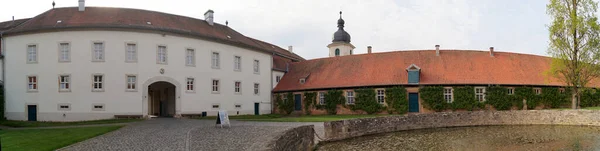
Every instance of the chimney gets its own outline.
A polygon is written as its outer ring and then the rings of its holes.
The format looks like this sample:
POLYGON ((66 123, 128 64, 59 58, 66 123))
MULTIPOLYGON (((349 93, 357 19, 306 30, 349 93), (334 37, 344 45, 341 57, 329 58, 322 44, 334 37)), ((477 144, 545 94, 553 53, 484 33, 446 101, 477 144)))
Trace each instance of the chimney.
POLYGON ((435 45, 436 51, 436 56, 439 56, 440 54, 440 50, 439 52, 440 45, 435 45))
POLYGON ((367 47, 368 54, 371 54, 372 52, 372 47, 370 46, 367 47))
POLYGON ((79 0, 79 9, 77 10, 81 11, 85 11, 85 0, 79 0))
POLYGON ((491 47, 489 48, 490 52, 490 56, 493 57, 494 57, 494 47, 491 47))
POLYGON ((288 51, 293 52, 293 46, 288 46, 288 51))
POLYGON ((214 11, 209 9, 209 10, 204 13, 205 20, 208 24, 212 26, 213 25, 214 25, 213 17, 214 11))

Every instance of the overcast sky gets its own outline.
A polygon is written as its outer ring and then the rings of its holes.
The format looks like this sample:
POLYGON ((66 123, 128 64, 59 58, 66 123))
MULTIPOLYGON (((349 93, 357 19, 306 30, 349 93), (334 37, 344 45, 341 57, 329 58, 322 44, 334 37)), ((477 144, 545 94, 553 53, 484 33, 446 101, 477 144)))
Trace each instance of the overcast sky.
MULTIPOLYGON (((352 38, 352 44, 356 46, 355 53, 366 53, 366 47, 372 45, 375 52, 422 49, 434 49, 434 45, 439 44, 442 49, 453 49, 486 50, 492 45, 496 51, 503 51, 542 55, 547 55, 548 39, 547 25, 550 21, 545 9, 548 0, 378 0, 374 1, 360 0, 252 0, 117 0, 86 0, 86 6, 116 7, 135 8, 157 11, 203 19, 203 15, 206 10, 211 9, 215 12, 214 21, 224 24, 227 19, 230 27, 247 36, 263 40, 287 49, 289 45, 294 46, 294 52, 308 59, 328 57, 328 50, 326 46, 331 42, 332 34, 337 30, 336 23, 339 16, 339 10, 343 11, 343 18, 346 22, 345 28, 352 38)), ((33 17, 51 8, 52 0, 4 0, 2 9, 0 9, 0 21, 11 20, 14 15, 16 19, 33 17)), ((55 0, 57 7, 74 7, 78 5, 78 0, 55 0)))

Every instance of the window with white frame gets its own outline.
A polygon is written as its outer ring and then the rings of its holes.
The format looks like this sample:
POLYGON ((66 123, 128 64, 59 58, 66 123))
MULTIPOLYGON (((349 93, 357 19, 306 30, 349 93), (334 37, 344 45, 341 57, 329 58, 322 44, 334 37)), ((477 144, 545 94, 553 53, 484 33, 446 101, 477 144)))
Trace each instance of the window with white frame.
POLYGON ((93 45, 93 56, 92 60, 95 61, 104 61, 105 57, 104 43, 100 42, 94 42, 93 45))
POLYGON ((186 87, 188 92, 190 91, 194 91, 194 78, 187 78, 186 83, 187 83, 187 87, 186 87))
POLYGON ((103 81, 104 83, 103 75, 99 74, 96 74, 92 76, 93 78, 93 82, 92 87, 93 91, 103 91, 103 81))
POLYGON ((324 105, 325 103, 325 92, 319 92, 319 103, 320 105, 324 105))
POLYGON ((234 70, 237 71, 241 71, 241 57, 239 56, 234 56, 234 70))
POLYGON ((280 82, 281 76, 276 76, 276 81, 278 84, 279 80, 280 82))
POLYGON ((507 94, 509 95, 513 95, 514 94, 514 90, 516 89, 512 88, 507 88, 507 92, 508 90, 507 94))
POLYGON ((352 91, 346 91, 346 102, 347 100, 346 104, 353 104, 355 103, 354 98, 354 92, 352 91))
POLYGON ((158 46, 157 51, 157 63, 160 64, 167 64, 167 50, 166 46, 158 46))
POLYGON ((260 64, 259 60, 254 60, 254 73, 258 74, 259 72, 259 64, 260 64))
POLYGON ((219 53, 217 52, 212 52, 211 60, 211 64, 212 68, 220 68, 220 64, 219 53))
POLYGON ((453 101, 453 89, 451 88, 444 88, 444 100, 448 103, 452 103, 453 101))
POLYGON ((257 95, 259 94, 259 84, 258 83, 254 83, 254 94, 257 95))
POLYGON ((37 76, 29 76, 27 77, 28 81, 28 91, 37 91, 38 89, 38 87, 37 76))
POLYGON ((126 44, 126 62, 137 62, 137 45, 133 43, 130 43, 126 44))
POLYGON ((536 95, 540 95, 542 93, 542 89, 540 88, 535 88, 533 89, 536 95))
POLYGON ((241 82, 237 81, 235 82, 234 83, 234 92, 237 93, 241 93, 241 82))
POLYGON ((68 75, 60 75, 59 78, 59 91, 70 91, 70 76, 68 75))
POLYGON ((134 75, 128 75, 127 78, 127 90, 132 91, 136 90, 137 77, 134 75))
POLYGON ((27 63, 36 63, 38 62, 38 58, 37 55, 38 57, 37 45, 28 45, 27 48, 27 63))
POLYGON ((385 90, 377 90, 377 97, 376 95, 378 103, 383 104, 385 103, 385 90))
POLYGON ((69 43, 60 43, 59 46, 59 62, 69 62, 70 60, 70 47, 69 43))
POLYGON ((485 88, 483 87, 476 87, 475 90, 475 96, 478 101, 481 102, 485 101, 485 88))
POLYGON ((193 49, 186 49, 186 65, 189 66, 195 66, 195 50, 193 49))
POLYGON ((212 80, 212 92, 214 93, 219 92, 219 80, 212 80))

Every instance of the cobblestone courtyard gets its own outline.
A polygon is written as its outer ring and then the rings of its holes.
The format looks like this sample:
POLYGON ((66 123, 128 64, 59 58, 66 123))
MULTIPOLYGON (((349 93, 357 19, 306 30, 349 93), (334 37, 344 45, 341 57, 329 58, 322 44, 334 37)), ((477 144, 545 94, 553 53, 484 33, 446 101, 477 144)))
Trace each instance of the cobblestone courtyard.
POLYGON ((290 128, 302 125, 315 125, 315 129, 319 136, 324 136, 323 127, 323 122, 309 123, 279 122, 261 122, 231 121, 231 128, 215 128, 215 120, 209 120, 181 119, 169 118, 157 118, 135 123, 113 132, 84 141, 62 149, 63 150, 133 150, 137 151, 156 150, 176 150, 180 151, 197 150, 259 150, 266 146, 267 142, 272 139, 278 133, 290 128))

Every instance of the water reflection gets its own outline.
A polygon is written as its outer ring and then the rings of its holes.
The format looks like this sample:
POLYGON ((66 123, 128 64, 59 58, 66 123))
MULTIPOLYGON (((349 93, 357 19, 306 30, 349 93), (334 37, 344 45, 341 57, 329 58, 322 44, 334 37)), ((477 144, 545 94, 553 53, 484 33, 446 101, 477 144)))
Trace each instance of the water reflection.
POLYGON ((600 150, 600 127, 579 126, 530 125, 532 126, 493 126, 471 127, 443 128, 405 131, 376 135, 367 136, 334 142, 321 145, 318 150, 326 151, 343 150, 405 150, 441 150, 464 151, 501 150, 511 151, 524 150, 538 150, 542 151, 553 150, 600 150))

